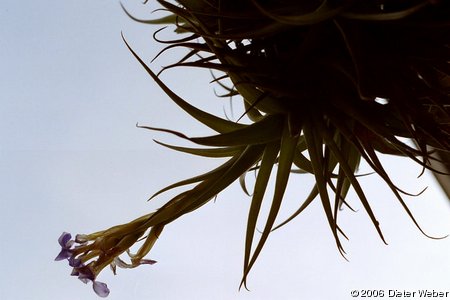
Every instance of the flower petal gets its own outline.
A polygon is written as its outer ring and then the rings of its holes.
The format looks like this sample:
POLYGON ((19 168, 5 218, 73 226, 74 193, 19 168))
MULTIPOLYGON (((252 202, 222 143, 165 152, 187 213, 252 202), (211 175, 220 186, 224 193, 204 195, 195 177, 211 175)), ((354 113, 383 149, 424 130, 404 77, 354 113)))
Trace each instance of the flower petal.
POLYGON ((69 261, 69 266, 76 268, 79 268, 84 266, 84 265, 81 260, 82 259, 76 258, 73 256, 72 256, 68 259, 69 261))
POLYGON ((71 239, 71 234, 67 232, 63 232, 60 237, 59 236, 58 243, 59 243, 61 247, 66 248, 67 246, 67 245, 71 239))
POLYGON ((101 297, 106 297, 109 295, 110 291, 105 283, 96 281, 93 281, 93 288, 96 294, 101 297))
POLYGON ((53 260, 57 261, 60 261, 68 258, 72 256, 71 251, 63 248, 59 253, 55 259, 53 260))

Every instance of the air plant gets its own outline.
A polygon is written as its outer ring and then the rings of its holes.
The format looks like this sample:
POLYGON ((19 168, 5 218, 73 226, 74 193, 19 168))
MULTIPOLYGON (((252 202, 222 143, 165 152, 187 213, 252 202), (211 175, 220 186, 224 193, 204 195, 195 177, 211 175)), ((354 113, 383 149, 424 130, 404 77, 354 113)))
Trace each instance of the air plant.
POLYGON ((202 111, 173 92, 124 40, 132 54, 173 102, 195 119, 215 131, 214 135, 203 137, 191 137, 176 131, 147 126, 138 126, 146 129, 168 132, 202 147, 193 148, 157 143, 174 150, 201 156, 227 158, 226 162, 207 173, 175 183, 157 192, 153 197, 174 188, 192 185, 154 212, 128 223, 75 239, 81 245, 72 248, 62 244, 64 256, 74 268, 74 274, 89 270, 92 282, 106 265, 132 267, 148 262, 143 257, 148 253, 166 225, 204 205, 236 180, 241 179, 251 170, 257 174, 251 198, 246 231, 242 286, 246 287, 246 280, 270 233, 295 218, 314 201, 320 201, 338 249, 344 255, 341 239, 345 234, 338 224, 340 207, 347 206, 346 197, 350 189, 354 190, 380 237, 384 241, 382 230, 356 174, 361 158, 382 178, 416 226, 423 232, 402 197, 410 193, 399 188, 390 178, 379 158, 380 154, 403 156, 436 173, 447 174, 434 168, 434 164, 448 162, 442 159, 450 150, 449 104, 450 77, 450 5, 448 1, 428 0, 370 0, 366 1, 324 0, 307 1, 289 0, 181 0, 173 1, 157 0, 168 15, 156 20, 139 20, 124 10, 130 17, 141 23, 173 25, 183 38, 163 42, 168 44, 160 54, 175 48, 188 48, 188 54, 163 70, 182 66, 202 68, 222 72, 223 76, 213 78, 215 82, 227 90, 227 96, 241 97, 249 123, 233 121, 202 111), (289 178, 294 171, 311 174, 316 181, 309 195, 290 218, 275 225, 289 178), (270 210, 260 233, 255 234, 263 200, 271 196, 270 210), (275 169, 275 187, 272 196, 266 195, 266 188, 275 169), (145 240, 136 254, 131 254, 128 249, 140 240, 145 240), (132 264, 127 264, 118 257, 125 252, 129 253, 132 264), (404 140, 414 141, 414 146, 404 140))

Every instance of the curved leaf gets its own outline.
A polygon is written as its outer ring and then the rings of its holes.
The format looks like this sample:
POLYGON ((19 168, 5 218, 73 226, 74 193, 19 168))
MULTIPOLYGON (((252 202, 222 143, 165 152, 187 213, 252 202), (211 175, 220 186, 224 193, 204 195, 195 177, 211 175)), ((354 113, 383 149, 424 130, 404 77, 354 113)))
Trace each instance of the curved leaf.
POLYGON ((240 284, 246 286, 246 280, 247 276, 258 257, 272 229, 281 205, 288 181, 295 151, 298 140, 298 136, 291 137, 288 123, 286 119, 281 141, 279 161, 275 184, 275 188, 271 206, 267 220, 258 243, 247 265, 244 265, 244 274, 240 284))
POLYGON ((162 82, 151 70, 134 51, 129 45, 122 34, 123 41, 124 41, 127 47, 133 55, 139 62, 153 79, 161 88, 176 104, 190 115, 205 125, 216 131, 221 133, 242 128, 245 125, 238 124, 218 117, 203 111, 193 106, 187 102, 177 95, 162 82))

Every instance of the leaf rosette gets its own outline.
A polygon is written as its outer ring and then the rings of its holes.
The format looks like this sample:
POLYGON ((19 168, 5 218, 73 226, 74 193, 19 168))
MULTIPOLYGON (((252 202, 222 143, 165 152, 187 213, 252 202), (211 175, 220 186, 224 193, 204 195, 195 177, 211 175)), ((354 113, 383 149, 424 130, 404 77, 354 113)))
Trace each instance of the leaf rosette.
POLYGON ((159 19, 141 20, 124 11, 136 21, 149 24, 172 25, 182 38, 165 42, 166 46, 159 55, 174 48, 187 48, 189 53, 161 71, 177 67, 197 67, 220 72, 224 75, 213 80, 227 91, 226 96, 242 98, 248 123, 233 121, 213 115, 194 106, 172 91, 124 40, 130 51, 173 102, 198 121, 215 131, 214 135, 203 137, 191 137, 176 131, 147 126, 138 126, 150 130, 164 131, 197 144, 200 149, 158 143, 171 149, 199 156, 228 158, 222 165, 204 174, 175 183, 157 192, 155 196, 173 188, 194 185, 171 199, 155 212, 140 220, 135 230, 127 227, 129 234, 139 232, 140 238, 146 230, 152 228, 150 242, 141 253, 140 258, 148 252, 165 225, 204 205, 236 180, 245 181, 245 174, 251 170, 257 174, 251 197, 246 233, 243 275, 241 285, 246 286, 246 279, 271 232, 295 218, 314 200, 320 201, 338 249, 344 255, 341 239, 346 235, 338 223, 340 207, 347 206, 346 197, 350 189, 354 190, 380 237, 384 239, 379 223, 358 178, 358 169, 361 159, 381 177, 416 225, 423 232, 405 203, 404 195, 412 195, 398 187, 390 178, 379 158, 380 154, 403 156, 436 173, 447 174, 434 168, 434 163, 444 163, 450 149, 449 105, 450 69, 450 4, 445 1, 368 1, 228 0, 179 0, 175 2, 157 0, 169 14, 159 19), (277 219, 289 178, 294 173, 307 173, 314 177, 315 183, 309 195, 291 217, 277 225, 277 219), (261 233, 255 234, 263 201, 270 197, 270 208, 261 233), (265 194, 273 172, 275 187, 271 197, 265 194))

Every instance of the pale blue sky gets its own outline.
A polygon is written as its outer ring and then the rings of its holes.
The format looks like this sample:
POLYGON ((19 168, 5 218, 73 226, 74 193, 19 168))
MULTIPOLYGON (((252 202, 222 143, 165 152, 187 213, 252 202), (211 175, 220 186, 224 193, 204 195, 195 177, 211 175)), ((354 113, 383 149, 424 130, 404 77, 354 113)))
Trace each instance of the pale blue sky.
MULTIPOLYGON (((62 231, 87 233, 125 222, 153 210, 169 199, 170 194, 161 196, 153 203, 146 202, 147 197, 167 184, 206 171, 219 163, 165 150, 153 142, 154 138, 167 142, 181 142, 168 135, 136 129, 135 122, 179 130, 192 135, 206 134, 207 130, 190 119, 161 92, 127 50, 120 37, 121 30, 136 50, 148 63, 161 47, 151 39, 155 28, 134 23, 125 16, 116 0, 21 1, 3 0, 0 10, 0 188, 1 193, 0 230, 0 300, 98 299, 90 287, 69 276, 70 270, 64 263, 52 261, 59 251, 57 240, 62 231)), ((403 290, 432 289, 450 291, 450 238, 438 241, 428 239, 417 231, 387 188, 374 176, 362 178, 389 245, 385 247, 377 236, 361 205, 353 194, 349 201, 359 212, 343 211, 339 221, 351 240, 344 243, 349 263, 338 254, 319 201, 311 206, 302 216, 271 236, 249 279, 250 292, 238 290, 242 267, 245 226, 249 200, 236 183, 213 202, 169 225, 149 256, 159 262, 155 265, 120 271, 115 277, 106 269, 98 279, 107 282, 111 290, 110 299, 352 299, 349 292, 354 289, 394 289, 403 290)), ((417 191, 430 186, 421 197, 406 200, 425 230, 431 235, 440 236, 450 233, 450 204, 428 173, 418 180, 419 168, 408 161, 385 158, 400 186, 417 191)), ((229 112, 228 102, 215 97, 208 73, 188 69, 171 71, 162 77, 171 87, 193 103, 213 113, 222 114, 224 109, 229 112)), ((312 184, 311 177, 295 176, 290 184, 283 216, 294 210, 312 184)), ((123 3, 139 16, 149 16, 154 7, 142 6, 139 1, 130 0, 123 3)), ((155 70, 178 57, 173 53, 150 65, 155 70)))

